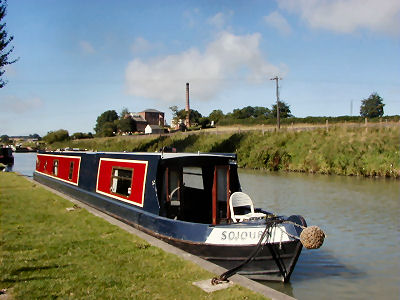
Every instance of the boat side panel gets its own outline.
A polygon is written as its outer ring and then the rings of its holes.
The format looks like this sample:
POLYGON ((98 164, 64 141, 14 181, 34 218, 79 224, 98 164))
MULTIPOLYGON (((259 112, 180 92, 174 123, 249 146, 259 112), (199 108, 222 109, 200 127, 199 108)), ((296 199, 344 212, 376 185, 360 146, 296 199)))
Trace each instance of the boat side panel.
POLYGON ((116 199, 142 207, 143 207, 144 199, 145 187, 148 163, 147 161, 130 160, 112 159, 100 158, 97 177, 96 192, 116 199), (112 181, 110 180, 114 168, 120 168, 123 170, 130 170, 132 175, 131 182, 131 190, 129 195, 122 195, 112 192, 112 181))
POLYGON ((36 167, 36 171, 44 175, 56 178, 63 181, 74 185, 78 185, 81 159, 79 156, 52 155, 49 154, 38 154, 37 157, 36 167), (55 169, 55 164, 58 166, 55 169))
POLYGON ((145 211, 139 207, 110 198, 94 192, 90 192, 71 185, 68 185, 55 179, 47 177, 35 172, 34 177, 35 180, 86 203, 104 212, 132 225, 136 224, 141 227, 145 228, 152 232, 174 239, 185 240, 192 242, 204 242, 209 234, 209 226, 205 224, 199 224, 179 221, 162 217, 145 211))
MULTIPOLYGON (((97 167, 95 173, 97 174, 98 167, 100 158, 104 160, 107 159, 111 160, 124 161, 124 160, 139 163, 147 163, 146 175, 143 179, 144 189, 144 198, 142 206, 145 211, 159 216, 160 207, 157 194, 156 179, 158 166, 160 159, 160 155, 149 155, 145 153, 141 154, 123 153, 97 153, 97 167)), ((94 182, 95 184, 94 188, 89 191, 96 192, 96 185, 97 177, 94 182)), ((118 166, 118 162, 116 165, 118 166)))

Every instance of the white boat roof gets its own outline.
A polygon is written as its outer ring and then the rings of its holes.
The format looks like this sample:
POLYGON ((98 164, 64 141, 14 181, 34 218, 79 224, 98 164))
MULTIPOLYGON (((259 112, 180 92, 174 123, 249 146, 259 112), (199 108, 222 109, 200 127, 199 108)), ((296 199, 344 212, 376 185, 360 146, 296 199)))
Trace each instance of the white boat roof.
POLYGON ((236 154, 228 153, 200 153, 202 152, 194 153, 171 153, 167 152, 169 153, 160 153, 158 154, 162 154, 162 159, 168 159, 184 157, 221 157, 236 158, 236 154))
POLYGON ((81 151, 65 150, 63 151, 55 151, 53 152, 66 153, 74 153, 97 154, 105 154, 124 155, 128 154, 139 155, 160 156, 163 159, 170 159, 186 157, 225 157, 229 158, 236 159, 236 154, 232 153, 213 153, 191 152, 193 153, 185 152, 179 152, 175 153, 171 152, 109 152, 97 151, 99 152, 93 151, 81 151))

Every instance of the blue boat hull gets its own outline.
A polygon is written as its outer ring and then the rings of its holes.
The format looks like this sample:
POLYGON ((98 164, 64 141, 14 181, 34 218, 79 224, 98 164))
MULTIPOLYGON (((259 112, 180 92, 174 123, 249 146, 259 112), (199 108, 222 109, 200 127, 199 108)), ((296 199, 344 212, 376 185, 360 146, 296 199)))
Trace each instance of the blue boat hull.
MULTIPOLYGON (((254 245, 219 245, 207 243, 207 239, 215 228, 227 228, 244 226, 244 224, 220 225, 201 224, 171 219, 153 214, 129 204, 81 188, 35 172, 34 180, 96 208, 132 226, 157 238, 186 251, 228 269, 233 268, 248 258, 254 250, 254 245)), ((245 265, 239 273, 252 279, 261 280, 268 280, 288 282, 302 249, 301 242, 296 239, 277 243, 266 243, 260 252, 249 264, 245 265)), ((301 225, 306 226, 303 217, 291 216, 291 220, 301 225)), ((296 228, 291 225, 287 225, 287 230, 296 235, 296 228)))

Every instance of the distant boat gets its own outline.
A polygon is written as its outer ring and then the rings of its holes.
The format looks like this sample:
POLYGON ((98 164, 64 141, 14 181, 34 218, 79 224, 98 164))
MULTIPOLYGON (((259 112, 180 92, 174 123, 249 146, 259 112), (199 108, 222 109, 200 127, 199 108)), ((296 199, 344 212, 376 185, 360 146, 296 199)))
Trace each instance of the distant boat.
POLYGON ((254 209, 251 199, 242 192, 237 171, 237 158, 235 154, 177 153, 122 153, 62 151, 58 152, 41 152, 37 155, 35 180, 78 199, 147 233, 184 250, 228 269, 248 260, 238 273, 257 280, 274 280, 288 282, 303 246, 298 238, 306 224, 305 220, 300 216, 276 216, 269 212, 258 208, 254 209))
POLYGON ((26 147, 19 146, 15 147, 14 152, 21 153, 36 152, 37 152, 37 149, 34 149, 30 147, 26 147))
POLYGON ((5 165, 6 166, 10 166, 14 164, 14 158, 13 153, 11 148, 7 147, 1 147, 0 150, 0 163, 5 165))

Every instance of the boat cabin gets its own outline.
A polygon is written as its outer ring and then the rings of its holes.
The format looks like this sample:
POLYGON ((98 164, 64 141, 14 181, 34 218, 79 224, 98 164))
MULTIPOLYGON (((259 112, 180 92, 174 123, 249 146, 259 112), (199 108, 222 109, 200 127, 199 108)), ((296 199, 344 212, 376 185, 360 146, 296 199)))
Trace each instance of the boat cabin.
POLYGON ((171 219, 204 224, 226 224, 231 222, 231 211, 229 205, 230 195, 241 190, 237 172, 236 154, 164 153, 117 153, 62 152, 61 153, 39 153, 37 157, 36 172, 79 188, 118 200, 157 215, 171 219))
POLYGON ((236 155, 229 154, 217 155, 209 155, 203 154, 199 155, 165 154, 160 162, 158 170, 158 184, 157 189, 160 208, 160 215, 169 218, 190 222, 209 224, 213 224, 230 223, 229 197, 233 192, 240 191, 240 186, 237 172, 236 155))

